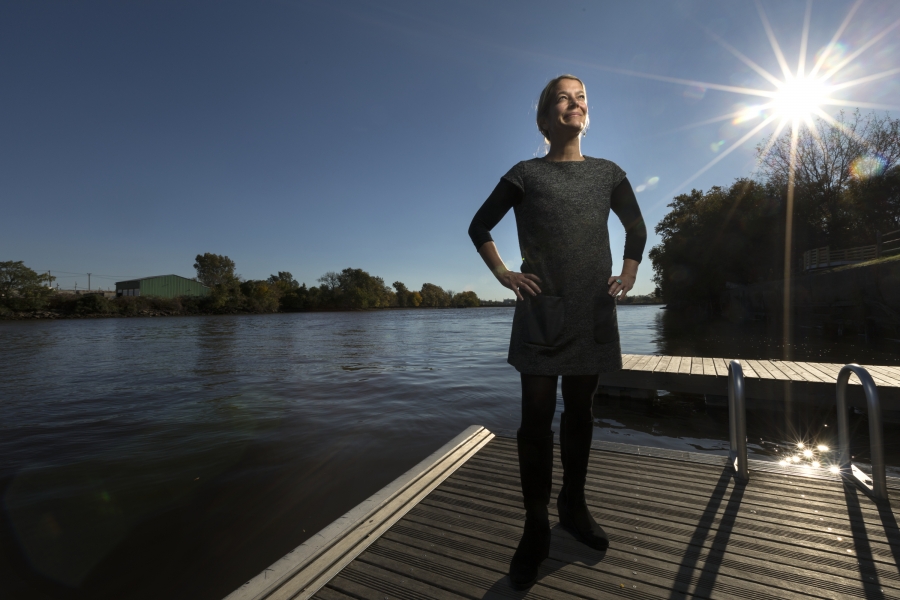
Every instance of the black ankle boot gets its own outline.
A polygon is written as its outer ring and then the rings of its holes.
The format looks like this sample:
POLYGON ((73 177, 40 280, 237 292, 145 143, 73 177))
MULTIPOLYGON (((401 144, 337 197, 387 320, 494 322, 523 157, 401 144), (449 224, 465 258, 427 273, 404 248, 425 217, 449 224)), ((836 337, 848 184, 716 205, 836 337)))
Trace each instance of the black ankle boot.
POLYGON ((517 443, 521 481, 526 513, 524 532, 510 564, 509 575, 513 588, 518 590, 527 589, 535 583, 541 563, 548 557, 551 537, 547 507, 549 503, 552 480, 553 456, 553 432, 541 438, 530 438, 523 436, 520 429, 517 433, 517 443))
POLYGON ((560 525, 575 536, 578 540, 592 548, 602 551, 608 549, 609 543, 607 534, 596 522, 588 509, 585 501, 584 492, 593 428, 593 422, 588 420, 580 423, 567 421, 565 413, 562 413, 560 423, 560 444, 563 467, 563 486, 557 499, 557 503, 560 525))

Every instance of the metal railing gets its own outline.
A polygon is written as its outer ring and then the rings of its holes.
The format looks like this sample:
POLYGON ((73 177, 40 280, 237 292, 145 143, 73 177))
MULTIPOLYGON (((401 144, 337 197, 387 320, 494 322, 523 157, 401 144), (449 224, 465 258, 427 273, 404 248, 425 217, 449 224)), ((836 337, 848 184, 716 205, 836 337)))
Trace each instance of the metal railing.
POLYGON ((888 232, 876 232, 876 239, 874 244, 838 250, 832 250, 829 246, 811 249, 804 252, 800 262, 801 269, 805 271, 813 269, 851 264, 865 261, 900 252, 900 229, 888 232))
POLYGON ((836 384, 836 395, 839 441, 840 446, 839 466, 843 476, 857 482, 872 493, 875 498, 883 500, 888 498, 886 482, 881 411, 876 385, 867 370, 856 364, 847 364, 840 370, 836 384), (870 486, 864 473, 852 464, 850 453, 850 441, 846 392, 851 374, 855 374, 862 384, 867 402, 872 473, 870 486))
POLYGON ((735 471, 735 478, 740 481, 745 482, 749 481, 749 471, 747 453, 746 428, 745 391, 743 372, 740 360, 731 360, 728 369, 728 391, 729 413, 730 446, 729 461, 733 463, 735 471))
POLYGON ((877 255, 880 257, 888 254, 892 254, 896 252, 900 252, 900 230, 896 230, 890 232, 882 233, 877 231, 876 238, 877 255))
POLYGON ((826 267, 846 265, 874 259, 878 257, 878 245, 871 245, 839 250, 833 250, 829 247, 825 247, 808 250, 804 252, 801 264, 803 270, 808 270, 826 267))

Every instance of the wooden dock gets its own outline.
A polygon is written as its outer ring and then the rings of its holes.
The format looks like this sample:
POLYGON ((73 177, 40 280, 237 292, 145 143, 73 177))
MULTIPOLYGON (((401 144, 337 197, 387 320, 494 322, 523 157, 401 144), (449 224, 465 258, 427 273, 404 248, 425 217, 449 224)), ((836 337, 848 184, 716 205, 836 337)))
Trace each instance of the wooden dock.
MULTIPOLYGON (((727 396, 727 366, 731 359, 725 358, 690 357, 625 354, 623 358, 623 370, 602 374, 600 380, 602 386, 723 396, 727 396)), ((843 364, 739 359, 742 365, 748 401, 758 400, 781 402, 788 393, 795 402, 830 407, 835 406, 835 380, 843 364)), ((900 367, 888 366, 864 365, 876 382, 884 416, 893 421, 900 416, 900 367)), ((849 381, 848 400, 850 405, 862 410, 866 408, 865 397, 858 379, 854 374, 849 381)))
MULTIPOLYGON (((877 504, 855 487, 823 469, 810 470, 751 460, 751 482, 737 485, 724 457, 594 441, 585 496, 592 512, 610 535, 611 545, 604 553, 583 546, 556 525, 556 510, 551 501, 552 549, 536 584, 528 593, 512 591, 505 573, 521 533, 523 521, 515 442, 473 425, 431 457, 231 594, 227 600, 297 599, 346 600, 353 598, 393 599, 498 598, 748 598, 767 600, 791 598, 900 598, 900 536, 893 506, 900 498, 900 481, 889 477, 890 502, 877 504)), ((562 476, 557 447, 553 495, 557 494, 562 476)))

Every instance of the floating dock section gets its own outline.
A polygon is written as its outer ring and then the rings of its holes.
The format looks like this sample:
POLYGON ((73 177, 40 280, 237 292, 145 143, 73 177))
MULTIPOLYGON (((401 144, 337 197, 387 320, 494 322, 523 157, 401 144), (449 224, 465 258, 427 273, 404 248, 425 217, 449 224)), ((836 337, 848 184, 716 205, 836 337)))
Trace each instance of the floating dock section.
MULTIPOLYGON (((599 386, 640 390, 665 390, 675 393, 727 396, 727 367, 732 359, 716 358, 625 354, 622 358, 623 370, 601 374, 599 386)), ((835 404, 835 380, 843 364, 769 360, 741 360, 748 399, 768 402, 781 407, 788 396, 798 403, 832 408, 835 404)), ((897 421, 900 416, 900 367, 861 365, 869 372, 877 386, 883 413, 892 421, 897 421)), ((866 407, 865 395, 858 378, 852 375, 848 392, 848 403, 864 411, 866 407)))
MULTIPOLYGON (((771 462, 750 460, 750 482, 740 483, 726 457, 594 441, 586 489, 587 506, 610 535, 610 549, 600 553, 580 544, 558 526, 555 505, 551 500, 552 549, 535 586, 528 593, 512 591, 506 573, 524 525, 515 441, 474 425, 419 465, 229 595, 228 600, 296 599, 347 600, 353 598, 403 599, 490 598, 730 598, 777 600, 796 598, 900 598, 900 533, 896 519, 900 481, 888 477, 889 500, 876 502, 857 487, 824 468, 784 466, 771 462)), ((556 447, 553 498, 558 492, 563 474, 556 447)))

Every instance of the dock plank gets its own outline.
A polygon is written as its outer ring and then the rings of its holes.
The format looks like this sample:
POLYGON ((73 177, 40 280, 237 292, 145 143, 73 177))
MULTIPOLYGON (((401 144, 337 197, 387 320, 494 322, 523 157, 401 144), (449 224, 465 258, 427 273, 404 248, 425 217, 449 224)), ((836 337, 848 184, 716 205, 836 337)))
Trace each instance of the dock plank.
POLYGON ((678 373, 679 365, 680 367, 681 357, 679 356, 669 356, 670 359, 666 367, 665 372, 668 373, 678 373))
POLYGON ((623 355, 623 369, 626 369, 630 370, 640 359, 642 355, 623 355))
POLYGON ((326 586, 322 588, 313 596, 314 600, 355 600, 355 598, 344 594, 332 587, 326 585, 326 586))
POLYGON ((699 357, 690 357, 690 365, 689 372, 691 375, 695 375, 704 376, 704 370, 703 359, 699 357))
MULTIPOLYGON (((831 363, 796 362, 764 359, 741 359, 745 381, 745 390, 749 409, 764 406, 768 409, 775 409, 789 396, 796 406, 813 406, 825 408, 834 406, 836 376, 843 365, 831 363)), ((599 384, 606 387, 628 388, 654 391, 661 390, 676 393, 721 396, 727 395, 727 366, 732 359, 683 356, 659 356, 638 358, 639 355, 626 355, 632 368, 600 374, 599 384)), ((877 385, 882 413, 887 422, 900 422, 900 367, 878 365, 865 366, 877 385)), ((851 407, 867 412, 867 401, 857 375, 850 375, 847 400, 851 407)))
POLYGON ((654 357, 653 355, 646 355, 641 357, 639 361, 632 367, 633 370, 640 371, 647 371, 647 366, 654 357))
POLYGON ((790 361, 790 366, 807 381, 814 382, 822 382, 829 383, 831 382, 827 378, 823 379, 816 370, 809 368, 804 362, 790 361))
POLYGON ((764 362, 765 367, 773 376, 776 380, 785 381, 791 381, 793 378, 790 373, 781 367, 781 361, 766 360, 759 362, 764 362))
POLYGON ((773 380, 777 378, 771 373, 767 367, 766 361, 752 360, 749 359, 745 361, 750 365, 756 373, 759 378, 773 380))
POLYGON ((715 367, 717 376, 727 378, 728 374, 728 364, 724 358, 712 358, 715 367))
MULTIPOLYGON (((660 517, 661 513, 652 506, 639 517, 622 519, 623 510, 627 511, 628 507, 602 497, 599 506, 592 506, 591 510, 608 525, 608 531, 615 542, 617 533, 627 535, 626 542, 638 539, 628 534, 637 531, 634 526, 625 523, 642 523, 645 529, 653 528, 654 523, 663 529, 671 529, 666 525, 672 522, 660 517)), ((730 562, 739 570, 748 570, 748 563, 754 563, 754 576, 768 576, 780 581, 784 578, 787 570, 796 582, 803 586, 815 585, 822 576, 810 577, 807 569, 798 569, 789 565, 781 568, 770 568, 769 563, 771 558, 763 548, 755 552, 738 548, 734 551, 725 550, 726 554, 731 555, 732 559, 724 562, 730 562)), ((678 555, 678 535, 673 536, 665 531, 654 532, 652 540, 655 548, 637 553, 640 557, 663 562, 671 562, 671 558, 678 555)), ((495 516, 481 511, 490 510, 492 501, 489 493, 482 498, 478 498, 467 504, 466 519, 480 519, 487 528, 491 528, 495 516)), ((847 585, 846 578, 854 578, 856 569, 852 568, 847 572, 841 572, 837 569, 827 575, 832 585, 837 586, 847 585)), ((521 517, 521 510, 517 513, 509 511, 503 526, 515 524, 511 540, 516 540, 515 529, 521 517)), ((702 511, 695 511, 695 516, 687 516, 684 523, 690 526, 695 526, 702 521, 702 511)), ((459 509, 456 505, 450 503, 445 510, 448 515, 459 509)), ((639 503, 629 497, 628 501, 631 506, 639 503)), ((778 583, 771 580, 764 583, 770 586, 778 583)), ((727 517, 727 512, 719 513, 720 517, 727 517)), ((486 528, 482 526, 477 531, 482 531, 486 528)), ((735 535, 741 535, 735 528, 735 535)), ((789 523, 790 514, 786 514, 789 523)), ((693 504, 689 508, 697 508, 693 504)), ((651 500, 650 505, 656 504, 651 500)), ((751 511, 746 512, 752 516, 751 511)), ((845 563, 845 567, 851 566, 845 563)))
POLYGON ((807 361, 802 363, 807 369, 817 374, 821 381, 831 384, 835 384, 835 377, 831 376, 827 369, 822 368, 822 364, 807 361))
MULTIPOLYGON (((331 581, 330 585, 339 591, 357 598, 395 597, 433 598, 437 600, 449 600, 459 598, 459 595, 431 584, 415 577, 415 569, 408 569, 411 576, 404 577, 394 569, 389 568, 396 565, 387 560, 378 560, 378 552, 369 552, 365 560, 356 560, 331 581), (382 563, 388 563, 387 569, 382 563)), ((439 580, 445 579, 438 574, 428 573, 439 580)), ((406 566, 401 564, 400 568, 406 566)))
MULTIPOLYGON (((590 508, 610 534, 612 547, 594 564, 572 562, 581 546, 555 527, 550 557, 544 565, 534 597, 606 597, 629 587, 641 597, 668 597, 674 591, 699 597, 760 598, 799 598, 804 597, 865 598, 872 589, 863 581, 856 553, 845 553, 845 547, 854 548, 845 496, 838 483, 800 481, 776 475, 756 475, 736 503, 732 498, 736 488, 730 477, 721 489, 722 468, 690 463, 683 472, 673 471, 673 461, 593 451, 586 489, 590 508), (709 513, 710 492, 718 488, 722 497, 714 513, 709 513), (806 493, 829 485, 833 486, 813 502, 805 500, 806 493), (816 524, 821 517, 833 528, 831 533, 816 524), (836 532, 849 541, 835 549, 836 532), (703 576, 707 568, 715 568, 716 577, 703 576)), ((411 563, 409 547, 434 557, 430 568, 463 570, 471 589, 431 574, 419 576, 459 595, 503 595, 505 571, 517 543, 524 511, 521 506, 514 441, 495 438, 400 522, 387 534, 398 561, 393 568, 399 573, 402 565, 423 569, 428 562, 411 563), (418 531, 429 534, 423 540, 418 531)), ((873 573, 886 596, 900 593, 900 576, 896 576, 891 546, 872 521, 878 519, 877 510, 867 505, 863 513, 870 552, 865 573, 873 573)), ((381 540, 359 557, 379 553, 381 540)), ((561 474, 557 466, 554 489, 558 489, 561 474)), ((892 539, 900 540, 900 532, 892 532, 892 539)), ((557 518, 551 505, 551 519, 557 518)))
MULTIPOLYGON (((559 527, 555 503, 549 505, 552 535, 550 555, 541 568, 537 584, 527 592, 528 598, 718 598, 759 599, 900 597, 900 534, 893 516, 900 507, 896 488, 891 488, 889 504, 878 506, 860 493, 846 489, 841 479, 826 472, 813 478, 796 469, 751 460, 751 480, 747 485, 736 483, 724 457, 701 456, 649 448, 630 447, 640 452, 592 449, 585 488, 588 507, 610 536, 610 549, 601 553, 587 548, 559 527), (685 457, 680 459, 651 455, 662 452, 685 457)), ((377 537, 316 589, 287 589, 251 596, 258 600, 279 598, 346 600, 350 598, 512 598, 525 596, 511 590, 506 572, 521 535, 524 518, 515 439, 494 436, 484 443, 405 514, 385 528, 372 524, 377 537)), ((553 496, 561 487, 559 446, 554 447, 553 496)), ((298 580, 313 581, 316 577, 294 575, 298 580)))
POLYGON ((791 381, 811 381, 811 379, 806 376, 790 361, 773 361, 770 363, 776 364, 780 370, 786 374, 791 381))
POLYGON ((757 379, 761 378, 753 366, 748 361, 739 359, 741 363, 743 371, 745 377, 755 378, 757 379))
POLYGON ((796 363, 802 366, 809 372, 812 373, 817 377, 819 381, 826 383, 835 383, 835 378, 830 375, 827 370, 823 369, 820 364, 805 362, 796 363))
POLYGON ((807 369, 799 362, 791 361, 788 364, 795 374, 794 377, 799 377, 799 381, 816 382, 820 381, 819 377, 807 369))
POLYGON ((900 374, 890 367, 878 366, 864 366, 874 378, 876 377, 882 381, 879 385, 883 385, 900 386, 900 374))
POLYGON ((648 363, 645 367, 645 371, 651 372, 655 371, 658 365, 664 357, 656 355, 648 363))

